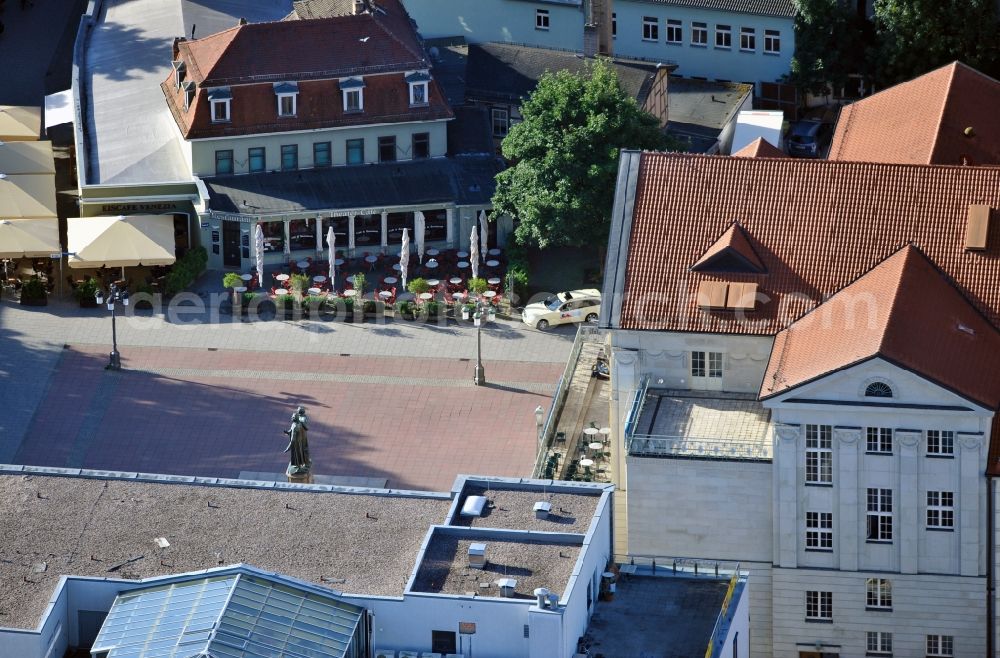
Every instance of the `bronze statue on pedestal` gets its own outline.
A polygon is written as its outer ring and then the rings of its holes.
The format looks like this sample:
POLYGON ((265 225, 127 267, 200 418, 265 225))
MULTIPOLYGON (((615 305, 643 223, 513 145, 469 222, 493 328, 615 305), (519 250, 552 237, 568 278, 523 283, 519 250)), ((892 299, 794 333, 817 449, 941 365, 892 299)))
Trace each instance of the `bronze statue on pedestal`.
POLYGON ((300 405, 291 417, 291 427, 284 432, 289 438, 289 442, 284 452, 290 453, 289 464, 285 473, 289 476, 303 476, 308 475, 311 464, 309 452, 307 433, 308 429, 305 408, 300 405))

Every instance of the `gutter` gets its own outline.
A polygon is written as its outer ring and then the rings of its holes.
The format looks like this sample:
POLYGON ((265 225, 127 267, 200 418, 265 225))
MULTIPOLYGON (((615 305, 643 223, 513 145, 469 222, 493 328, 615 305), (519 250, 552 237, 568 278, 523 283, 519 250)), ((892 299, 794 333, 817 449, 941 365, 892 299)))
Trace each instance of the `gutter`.
POLYGON ((987 599, 986 603, 987 615, 987 655, 991 658, 995 655, 995 618, 994 599, 995 595, 994 574, 995 545, 994 536, 994 512, 995 479, 987 474, 987 489, 988 493, 987 506, 987 524, 988 540, 986 574, 986 587, 987 599))

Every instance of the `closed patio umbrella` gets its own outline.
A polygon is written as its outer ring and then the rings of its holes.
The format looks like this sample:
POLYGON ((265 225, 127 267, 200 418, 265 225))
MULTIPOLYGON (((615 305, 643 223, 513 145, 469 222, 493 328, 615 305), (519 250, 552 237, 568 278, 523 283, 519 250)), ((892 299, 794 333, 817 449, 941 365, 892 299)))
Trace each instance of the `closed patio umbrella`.
POLYGON ((470 261, 472 276, 474 278, 478 278, 479 274, 479 261, 480 257, 479 250, 479 242, 477 228, 473 226, 470 239, 470 261))
POLYGON ((403 288, 405 289, 407 284, 409 249, 409 236, 408 229, 404 228, 403 230, 400 255, 400 276, 403 288))
POLYGON ((422 265, 422 260, 424 252, 425 236, 425 218, 423 213, 419 211, 415 211, 414 216, 416 247, 419 261, 422 265))
POLYGON ((257 272, 259 285, 263 288, 264 282, 264 238, 261 225, 258 223, 255 229, 255 252, 257 272))
POLYGON ((479 216, 480 232, 481 236, 480 243, 480 249, 482 257, 485 259, 488 251, 488 222, 485 210, 481 210, 479 216))
POLYGON ((332 285, 335 275, 335 269, 336 265, 335 261, 336 257, 335 244, 335 232, 331 222, 331 224, 327 233, 328 257, 328 272, 330 280, 330 284, 332 285))

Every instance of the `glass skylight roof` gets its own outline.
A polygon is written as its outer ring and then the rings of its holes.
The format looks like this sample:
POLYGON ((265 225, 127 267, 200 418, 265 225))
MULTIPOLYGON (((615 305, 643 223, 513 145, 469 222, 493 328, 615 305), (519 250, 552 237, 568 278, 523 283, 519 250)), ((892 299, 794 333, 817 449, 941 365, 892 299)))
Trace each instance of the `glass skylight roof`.
POLYGON ((117 597, 92 648, 93 653, 108 652, 108 658, 274 658, 343 658, 356 655, 355 638, 359 633, 364 608, 265 578, 244 574, 190 580, 124 593, 117 597))

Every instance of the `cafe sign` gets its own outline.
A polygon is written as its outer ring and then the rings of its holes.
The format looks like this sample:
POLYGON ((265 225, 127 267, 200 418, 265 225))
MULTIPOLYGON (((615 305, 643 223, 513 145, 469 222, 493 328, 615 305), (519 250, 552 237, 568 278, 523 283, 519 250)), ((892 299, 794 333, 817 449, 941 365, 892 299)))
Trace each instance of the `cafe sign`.
POLYGON ((465 635, 472 635, 476 633, 476 623, 472 622, 459 622, 459 633, 465 635))
POLYGON ((101 209, 101 213, 115 213, 119 214, 126 213, 130 213, 164 211, 176 210, 179 205, 175 202, 148 202, 144 203, 102 204, 101 209))

